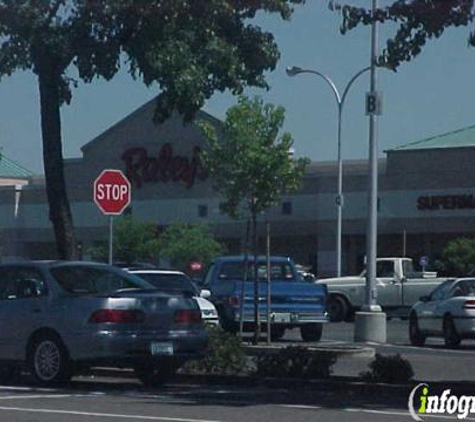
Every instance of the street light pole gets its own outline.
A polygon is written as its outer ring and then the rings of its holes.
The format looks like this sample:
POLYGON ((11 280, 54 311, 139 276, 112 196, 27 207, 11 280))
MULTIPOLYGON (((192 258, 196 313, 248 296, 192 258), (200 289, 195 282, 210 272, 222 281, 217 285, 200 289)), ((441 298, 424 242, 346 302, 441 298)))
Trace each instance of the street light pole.
POLYGON ((337 277, 341 277, 341 268, 342 264, 341 260, 342 252, 342 210, 344 205, 343 200, 343 166, 341 150, 342 117, 343 109, 348 92, 353 83, 359 76, 368 71, 371 70, 371 67, 365 67, 354 75, 347 84, 341 96, 340 93, 332 79, 326 75, 314 70, 304 69, 294 66, 286 69, 287 76, 295 76, 304 73, 313 74, 318 76, 325 80, 332 90, 336 100, 338 109, 337 132, 337 150, 338 172, 338 185, 336 202, 337 208, 337 242, 336 247, 337 269, 337 277))
POLYGON ((377 58, 377 42, 378 34, 377 30, 376 13, 378 1, 372 0, 371 54, 370 58, 371 64, 370 91, 367 96, 366 112, 369 116, 369 170, 368 175, 369 181, 367 243, 366 281, 365 302, 360 312, 355 312, 354 335, 354 340, 358 342, 370 342, 385 343, 387 339, 386 315, 377 303, 376 267, 377 245, 377 218, 378 186, 378 169, 377 154, 378 150, 376 118, 381 113, 379 95, 376 88, 377 72, 376 62, 377 58))

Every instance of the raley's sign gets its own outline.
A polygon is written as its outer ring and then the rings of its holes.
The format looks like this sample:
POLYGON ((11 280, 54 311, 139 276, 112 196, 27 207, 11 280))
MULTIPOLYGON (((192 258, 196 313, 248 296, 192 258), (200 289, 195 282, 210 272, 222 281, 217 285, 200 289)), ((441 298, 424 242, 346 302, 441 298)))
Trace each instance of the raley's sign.
POLYGON ((203 167, 199 156, 201 151, 200 147, 196 146, 193 148, 191 158, 185 157, 178 155, 174 155, 173 148, 170 143, 166 143, 161 148, 156 156, 150 156, 146 148, 140 147, 135 147, 126 150, 121 157, 125 163, 125 173, 130 182, 140 189, 144 183, 173 182, 182 182, 188 189, 192 187, 197 179, 204 180, 207 178, 207 172, 203 167))
POLYGON ((463 194, 459 195, 448 195, 426 196, 420 196, 417 200, 417 208, 422 211, 445 210, 473 209, 475 209, 475 198, 473 194, 463 194))

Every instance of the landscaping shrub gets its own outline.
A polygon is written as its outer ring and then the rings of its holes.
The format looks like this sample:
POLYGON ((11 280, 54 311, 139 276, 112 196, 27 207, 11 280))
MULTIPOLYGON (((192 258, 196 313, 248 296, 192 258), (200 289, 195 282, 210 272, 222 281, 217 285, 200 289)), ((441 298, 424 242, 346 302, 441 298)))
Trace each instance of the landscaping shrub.
POLYGON ((306 378, 327 378, 331 375, 332 367, 336 361, 336 355, 328 353, 320 353, 312 351, 305 347, 297 346, 289 346, 282 349, 276 354, 272 355, 264 354, 258 357, 256 364, 256 375, 260 376, 283 377, 306 378))
POLYGON ((204 358, 198 361, 189 361, 179 372, 189 374, 208 374, 231 375, 240 375, 249 372, 247 358, 242 348, 241 339, 233 334, 226 332, 219 327, 208 327, 209 341, 204 358))
POLYGON ((391 356, 384 356, 377 353, 374 361, 369 364, 370 371, 359 374, 363 380, 371 382, 401 384, 409 382, 414 375, 414 373, 410 362, 404 359, 398 354, 391 356))

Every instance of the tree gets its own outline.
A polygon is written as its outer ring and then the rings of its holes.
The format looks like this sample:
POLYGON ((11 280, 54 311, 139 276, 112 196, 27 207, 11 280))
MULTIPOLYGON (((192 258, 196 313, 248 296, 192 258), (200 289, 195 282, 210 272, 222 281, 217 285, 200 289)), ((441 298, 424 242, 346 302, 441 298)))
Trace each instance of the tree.
MULTIPOLYGON (((113 246, 114 262, 120 262, 129 266, 139 262, 158 263, 160 252, 160 247, 156 225, 152 222, 142 222, 144 223, 135 222, 131 216, 126 216, 119 219, 117 223, 114 227, 113 240, 113 246)), ((107 262, 108 252, 107 247, 97 247, 90 250, 89 251, 93 260, 107 262)))
POLYGON ((246 85, 267 87, 263 72, 274 69, 279 56, 277 47, 271 34, 252 24, 252 18, 260 11, 279 13, 283 19, 290 19, 293 5, 306 0, 82 0, 0 0, 0 77, 7 76, 18 70, 30 70, 36 75, 39 87, 44 166, 50 217, 54 230, 59 258, 70 259, 77 255, 72 217, 64 179, 62 147, 60 107, 72 99, 72 88, 79 82, 70 76, 75 69, 79 80, 87 83, 98 77, 110 80, 127 60, 129 71, 134 78, 140 77, 148 86, 157 83, 160 89, 155 116, 157 121, 164 121, 175 109, 189 120, 215 91, 230 90, 234 93, 241 93, 246 85))
MULTIPOLYGON (((293 139, 289 133, 279 134, 284 122, 284 108, 266 104, 258 97, 251 99, 241 95, 237 104, 228 110, 221 134, 217 133, 216 128, 205 122, 200 123, 210 147, 203 153, 204 165, 210 173, 214 187, 224 198, 220 209, 233 218, 238 218, 243 215, 251 218, 251 229, 252 249, 255 259, 257 255, 257 216, 277 204, 284 193, 295 190, 299 187, 308 159, 292 159, 290 155, 293 139)), ((258 283, 257 265, 254 265, 255 325, 255 342, 257 342, 260 334, 260 323, 257 303, 259 290, 258 283)))
POLYGON ((475 268, 475 239, 467 238, 457 238, 449 242, 444 249, 441 260, 437 264, 438 270, 448 276, 460 277, 463 276, 468 276, 469 272, 475 268))
MULTIPOLYGON (((409 61, 419 55, 428 39, 439 38, 447 28, 454 26, 467 26, 473 22, 475 16, 474 0, 397 0, 387 7, 377 9, 375 18, 379 23, 388 21, 398 23, 399 26, 394 37, 388 40, 382 55, 379 59, 379 64, 395 69, 404 61, 409 61)), ((361 24, 368 25, 373 22, 372 11, 367 9, 345 5, 336 7, 342 14, 343 20, 340 32, 345 33, 361 24)), ((475 46, 475 31, 470 31, 468 38, 469 44, 475 46)))
POLYGON ((189 225, 182 223, 175 223, 170 226, 164 231, 160 237, 161 256, 169 259, 172 266, 185 272, 189 271, 189 264, 195 261, 201 263, 203 267, 208 265, 215 257, 225 252, 225 247, 214 239, 208 227, 203 225, 189 225))

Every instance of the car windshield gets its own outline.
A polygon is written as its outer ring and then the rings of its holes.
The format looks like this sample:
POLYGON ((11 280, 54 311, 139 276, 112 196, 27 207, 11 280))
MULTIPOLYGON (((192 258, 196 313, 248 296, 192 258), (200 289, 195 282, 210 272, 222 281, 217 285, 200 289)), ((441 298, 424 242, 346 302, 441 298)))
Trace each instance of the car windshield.
POLYGON ((475 296, 475 279, 470 279, 472 280, 463 280, 459 281, 455 286, 454 284, 453 295, 456 296, 475 296))
POLYGON ((121 270, 110 267, 102 266, 70 265, 61 265, 50 269, 51 273, 61 287, 65 290, 72 293, 97 293, 101 294, 108 293, 112 293, 122 289, 132 289, 149 290, 154 288, 150 284, 143 280, 130 274, 128 274, 121 270))
POLYGON ((431 300, 441 300, 445 298, 447 293, 449 292, 453 285, 453 280, 449 280, 444 282, 435 289, 432 292, 430 296, 431 300))
POLYGON ((188 292, 194 295, 198 295, 198 290, 193 283, 185 274, 173 273, 138 272, 134 274, 146 281, 162 292, 172 294, 188 292))
MULTIPOLYGON (((245 280, 243 279, 254 280, 254 262, 248 263, 247 278, 245 274, 245 262, 228 262, 222 264, 219 273, 219 279, 224 280, 245 280)), ((288 262, 273 262, 271 265, 271 280, 283 280, 294 281, 295 277, 291 267, 288 262)), ((267 280, 267 266, 265 262, 258 263, 258 276, 260 280, 267 280)))

